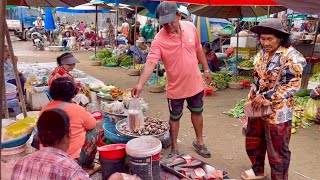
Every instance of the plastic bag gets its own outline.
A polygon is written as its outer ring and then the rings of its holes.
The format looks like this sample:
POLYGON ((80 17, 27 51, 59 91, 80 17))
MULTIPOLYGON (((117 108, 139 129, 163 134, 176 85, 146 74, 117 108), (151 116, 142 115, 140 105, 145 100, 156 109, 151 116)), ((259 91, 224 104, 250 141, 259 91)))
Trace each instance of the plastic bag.
POLYGON ((128 127, 130 130, 134 130, 141 129, 144 125, 144 119, 141 104, 139 100, 140 99, 133 98, 130 103, 128 114, 128 120, 127 125, 128 123, 128 127))
POLYGON ((312 99, 309 99, 306 107, 306 110, 304 118, 306 120, 315 120, 317 116, 318 108, 320 105, 320 101, 312 99))

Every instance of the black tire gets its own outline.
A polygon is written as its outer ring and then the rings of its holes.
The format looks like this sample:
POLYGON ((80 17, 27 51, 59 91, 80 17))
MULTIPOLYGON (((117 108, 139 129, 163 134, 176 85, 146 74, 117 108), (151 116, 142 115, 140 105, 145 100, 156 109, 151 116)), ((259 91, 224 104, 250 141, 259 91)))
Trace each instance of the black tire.
POLYGON ((32 41, 30 29, 29 29, 25 31, 25 39, 22 40, 28 41, 32 41))

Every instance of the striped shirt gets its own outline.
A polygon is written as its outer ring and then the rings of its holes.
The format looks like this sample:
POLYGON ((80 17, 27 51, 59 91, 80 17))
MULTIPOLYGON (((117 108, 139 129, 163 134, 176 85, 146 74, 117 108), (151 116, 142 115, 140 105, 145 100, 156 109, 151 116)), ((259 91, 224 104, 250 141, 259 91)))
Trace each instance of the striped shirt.
POLYGON ((28 155, 24 157, 20 160, 18 162, 14 167, 12 175, 11 180, 71 180, 90 180, 89 176, 73 159, 64 152, 58 149, 50 147, 46 147, 34 153, 28 155))

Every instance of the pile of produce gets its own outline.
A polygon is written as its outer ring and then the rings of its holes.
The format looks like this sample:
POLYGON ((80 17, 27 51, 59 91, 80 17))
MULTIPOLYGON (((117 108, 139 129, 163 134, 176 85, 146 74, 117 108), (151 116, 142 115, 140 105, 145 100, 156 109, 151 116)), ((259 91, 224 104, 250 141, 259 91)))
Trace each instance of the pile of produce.
POLYGON ((250 81, 250 83, 253 83, 253 78, 251 77, 239 76, 235 76, 237 77, 231 77, 230 82, 238 82, 239 80, 243 80, 250 81))
POLYGON ((231 78, 231 77, 228 72, 216 72, 218 73, 214 72, 216 73, 212 73, 212 82, 214 82, 219 90, 224 89, 228 87, 228 82, 230 82, 231 78))
POLYGON ((120 66, 123 67, 129 67, 133 65, 133 58, 131 56, 125 55, 121 55, 119 58, 120 63, 121 61, 120 66))
POLYGON ((98 57, 101 61, 102 60, 106 58, 112 57, 112 52, 108 50, 102 50, 97 53, 97 59, 98 57))
POLYGON ((142 70, 144 66, 144 64, 136 64, 134 68, 134 69, 138 70, 142 70))
POLYGON ((165 76, 161 77, 159 77, 158 80, 158 85, 162 86, 166 86, 167 81, 167 77, 165 76))
POLYGON ((133 136, 152 135, 159 135, 169 130, 169 126, 167 122, 163 121, 161 121, 158 119, 150 117, 145 117, 144 121, 144 125, 143 128, 134 130, 133 131, 129 129, 128 124, 126 123, 121 124, 118 130, 124 134, 132 135, 133 136))
POLYGON ((244 112, 243 108, 244 104, 248 101, 247 99, 243 99, 241 100, 236 104, 235 108, 231 109, 227 112, 228 115, 236 118, 239 118, 244 116, 244 112))
POLYGON ((101 64, 104 65, 118 65, 119 63, 118 57, 114 56, 114 57, 105 58, 101 60, 101 64))
POLYGON ((253 68, 254 66, 253 61, 249 60, 247 60, 240 62, 238 65, 238 67, 247 68, 253 68))
POLYGON ((318 72, 314 74, 313 75, 309 80, 309 81, 313 82, 317 82, 320 83, 320 72, 318 72))

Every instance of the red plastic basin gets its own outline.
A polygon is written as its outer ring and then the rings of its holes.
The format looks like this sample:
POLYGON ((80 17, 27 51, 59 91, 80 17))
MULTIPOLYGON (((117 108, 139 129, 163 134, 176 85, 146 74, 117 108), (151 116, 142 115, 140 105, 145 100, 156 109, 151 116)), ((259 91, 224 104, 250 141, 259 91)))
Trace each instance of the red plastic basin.
POLYGON ((112 145, 107 145, 99 147, 97 149, 99 152, 100 157, 104 159, 113 160, 120 159, 126 155, 126 144, 110 144, 112 145))
POLYGON ((103 117, 102 113, 99 111, 96 111, 92 112, 93 117, 98 121, 100 121, 103 117))

